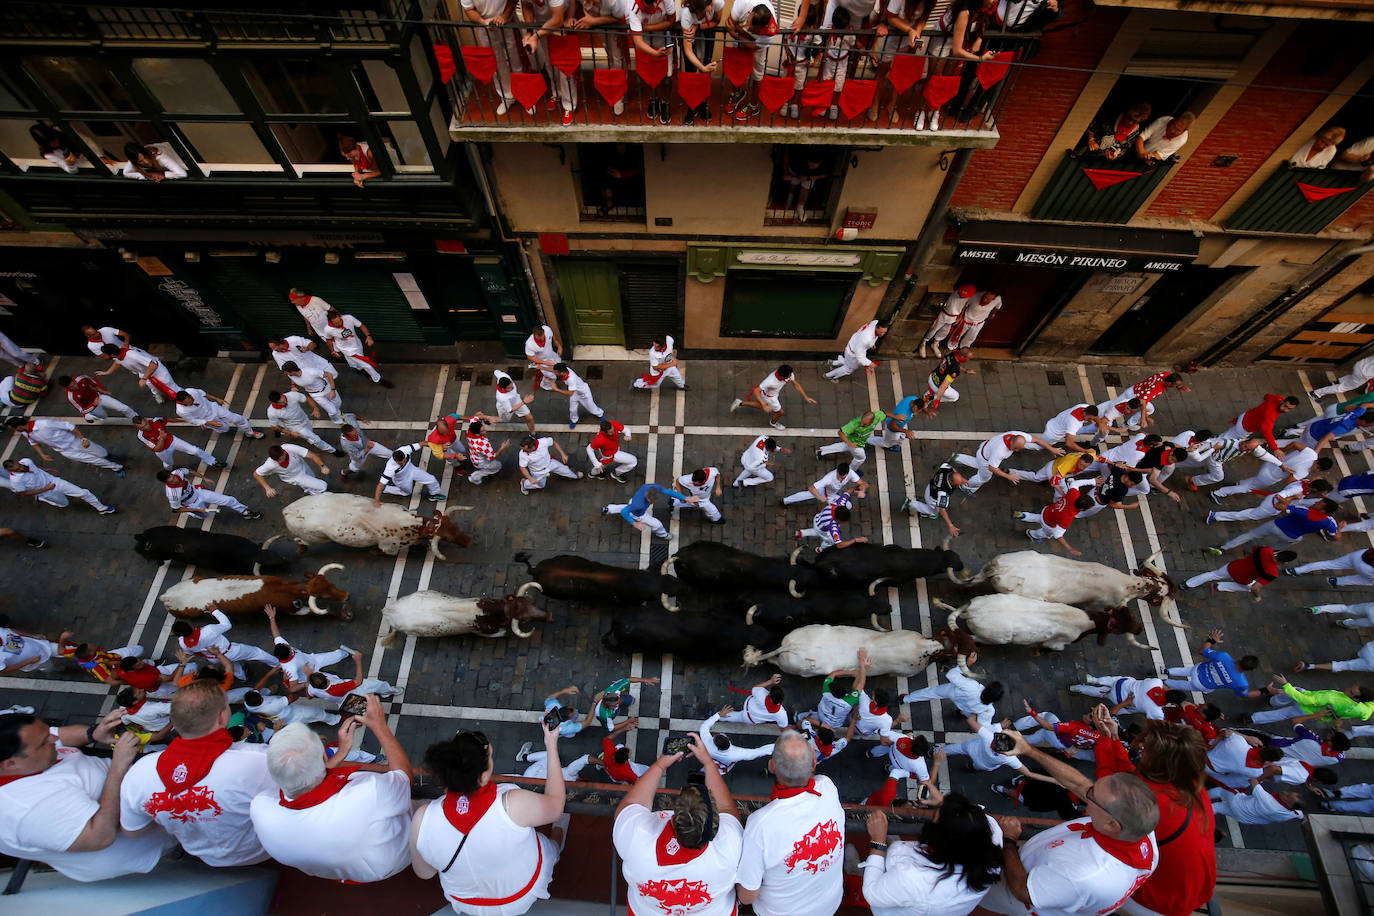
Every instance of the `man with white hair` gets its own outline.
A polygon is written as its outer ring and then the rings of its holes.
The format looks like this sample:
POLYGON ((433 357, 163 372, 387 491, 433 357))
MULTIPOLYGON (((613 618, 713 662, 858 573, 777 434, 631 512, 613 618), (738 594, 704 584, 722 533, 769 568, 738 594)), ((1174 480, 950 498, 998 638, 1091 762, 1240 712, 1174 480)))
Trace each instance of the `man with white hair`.
POLYGON ((1029 745, 1017 732, 1006 732, 1015 740, 1011 752, 1040 765, 1053 779, 1087 803, 1087 816, 1044 830, 1021 845, 1021 821, 1011 817, 996 817, 1004 836, 1002 878, 983 899, 980 907, 991 913, 1020 916, 1034 912, 1062 916, 1116 912, 1157 868, 1160 854, 1153 833, 1159 819, 1159 807, 1153 790, 1137 775, 1116 772, 1095 781, 1054 756, 1029 745))
POLYGON ((737 877, 737 897, 741 903, 752 904, 758 916, 831 916, 840 905, 843 892, 844 813, 835 787, 828 777, 814 775, 815 756, 809 741, 798 730, 785 729, 775 743, 768 767, 776 781, 769 803, 751 814, 747 822, 737 877))
POLYGON ((409 843, 412 774, 409 759, 387 724, 382 705, 376 696, 368 696, 365 715, 350 717, 338 730, 339 749, 326 765, 322 740, 303 723, 293 723, 275 733, 267 750, 267 768, 279 789, 256 795, 250 806, 250 817, 264 848, 276 861, 313 876, 341 882, 360 883, 382 881, 404 870, 410 864, 409 843), (359 725, 364 725, 377 737, 389 768, 384 772, 369 772, 344 763, 359 725))

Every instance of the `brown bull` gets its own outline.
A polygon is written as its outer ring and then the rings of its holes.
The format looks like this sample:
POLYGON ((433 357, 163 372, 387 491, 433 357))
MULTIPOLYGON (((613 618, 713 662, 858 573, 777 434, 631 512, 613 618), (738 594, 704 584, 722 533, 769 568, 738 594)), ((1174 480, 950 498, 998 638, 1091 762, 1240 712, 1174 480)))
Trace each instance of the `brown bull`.
POLYGON ((304 581, 274 576, 231 576, 196 578, 179 583, 163 593, 160 599, 169 613, 181 619, 191 619, 206 615, 215 607, 231 617, 258 614, 267 604, 282 608, 293 608, 296 615, 316 614, 342 619, 351 619, 352 615, 342 607, 327 609, 319 604, 320 600, 342 603, 348 599, 349 593, 330 582, 326 574, 332 570, 344 568, 342 564, 326 564, 317 574, 306 574, 304 581))

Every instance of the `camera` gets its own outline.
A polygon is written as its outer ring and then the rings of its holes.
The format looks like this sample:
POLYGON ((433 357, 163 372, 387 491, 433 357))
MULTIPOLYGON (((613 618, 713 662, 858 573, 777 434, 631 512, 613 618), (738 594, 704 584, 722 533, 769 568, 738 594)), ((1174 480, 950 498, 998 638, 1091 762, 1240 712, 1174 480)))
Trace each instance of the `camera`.
POLYGON ((346 717, 353 716, 361 717, 365 715, 367 708, 367 695, 362 695, 354 693, 350 693, 343 700, 338 709, 338 713, 342 716, 346 717))
POLYGON ((663 754, 666 756, 679 753, 686 754, 690 753, 691 748, 691 744, 689 736, 675 736, 667 739, 664 744, 663 754))
POLYGON ((546 730, 560 727, 563 722, 560 707, 553 707, 546 712, 542 718, 543 725, 546 730))
POLYGON ((1000 732, 995 734, 991 742, 992 750, 1000 754, 1007 754, 1013 750, 1016 746, 1015 739, 1011 736, 1000 732))

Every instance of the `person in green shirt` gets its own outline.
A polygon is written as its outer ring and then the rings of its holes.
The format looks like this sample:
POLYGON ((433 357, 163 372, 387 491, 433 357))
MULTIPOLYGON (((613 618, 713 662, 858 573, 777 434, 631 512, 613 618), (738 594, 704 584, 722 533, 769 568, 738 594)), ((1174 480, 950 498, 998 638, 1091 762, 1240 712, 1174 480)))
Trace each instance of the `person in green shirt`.
POLYGON ((848 452, 851 456, 851 467, 856 468, 866 460, 865 448, 870 438, 888 417, 882 410, 870 410, 846 423, 838 431, 841 441, 815 449, 815 455, 818 460, 825 456, 848 452))
POLYGON ((606 687, 593 698, 595 717, 606 729, 611 730, 613 720, 623 714, 627 714, 634 701, 628 690, 631 684, 659 684, 659 678, 622 677, 606 687))
POLYGON ((1255 714, 1249 720, 1254 724, 1264 724, 1289 719, 1299 722, 1315 718, 1355 719, 1368 720, 1374 715, 1374 694, 1362 686, 1355 686, 1345 690, 1303 690, 1288 682, 1283 675, 1275 674, 1271 685, 1267 689, 1272 698, 1270 702, 1276 708, 1255 714))

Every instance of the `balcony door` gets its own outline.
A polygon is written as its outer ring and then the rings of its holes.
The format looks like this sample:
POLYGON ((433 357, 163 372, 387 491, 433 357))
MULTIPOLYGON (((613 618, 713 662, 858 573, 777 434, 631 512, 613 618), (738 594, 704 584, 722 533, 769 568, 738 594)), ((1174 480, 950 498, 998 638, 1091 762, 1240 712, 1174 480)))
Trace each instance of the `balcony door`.
POLYGON ((1212 268, 1196 266, 1184 266, 1176 273, 1163 276, 1121 316, 1113 324, 1096 342, 1088 352, 1094 355, 1114 355, 1142 357, 1195 308, 1214 293, 1227 279, 1247 268, 1212 268))

